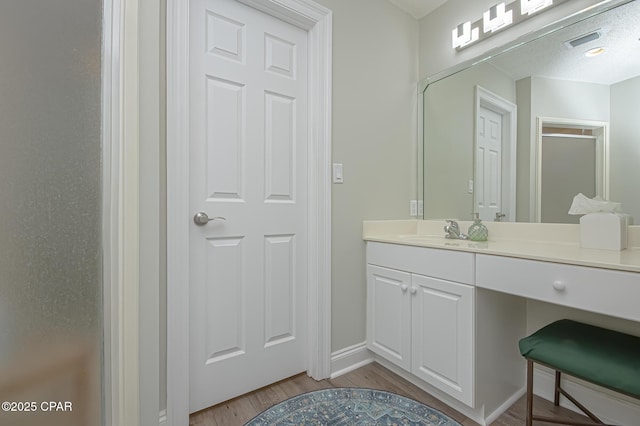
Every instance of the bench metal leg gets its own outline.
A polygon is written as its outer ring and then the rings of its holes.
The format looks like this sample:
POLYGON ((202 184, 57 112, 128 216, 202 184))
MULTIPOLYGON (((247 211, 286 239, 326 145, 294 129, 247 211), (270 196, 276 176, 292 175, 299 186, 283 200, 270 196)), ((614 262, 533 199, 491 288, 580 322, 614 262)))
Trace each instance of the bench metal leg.
POLYGON ((527 402, 526 421, 525 426, 532 426, 533 418, 533 372, 534 368, 533 367, 533 363, 531 360, 527 360, 527 402))
POLYGON ((561 382, 561 372, 556 370, 555 377, 555 381, 554 400, 554 404, 555 406, 559 406, 560 391, 561 390, 560 386, 561 382))
POLYGON ((598 424, 604 424, 602 421, 591 412, 583 405, 570 395, 564 390, 560 388, 559 389, 559 390, 562 394, 564 396, 568 399, 585 414, 591 419, 598 424))
MULTIPOLYGON (((533 420, 550 423, 577 426, 588 426, 594 423, 576 422, 564 419, 557 419, 544 416, 533 416, 533 385, 534 361, 527 359, 527 379, 526 390, 527 392, 525 426, 533 426, 533 420)), ((555 378, 554 401, 554 405, 559 406, 559 401, 560 395, 563 395, 586 415, 597 424, 604 425, 604 423, 574 398, 565 391, 561 386, 561 372, 556 370, 555 378)))

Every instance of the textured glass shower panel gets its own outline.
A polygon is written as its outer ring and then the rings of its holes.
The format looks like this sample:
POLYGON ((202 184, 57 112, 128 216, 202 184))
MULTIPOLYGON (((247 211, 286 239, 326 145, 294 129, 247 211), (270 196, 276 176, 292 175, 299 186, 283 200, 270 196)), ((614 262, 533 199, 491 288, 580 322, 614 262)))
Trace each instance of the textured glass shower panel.
POLYGON ((101 0, 1 0, 0 5, 0 400, 0 425, 95 426, 102 424, 102 378, 101 373, 102 317, 101 238, 101 60, 102 6, 101 0))

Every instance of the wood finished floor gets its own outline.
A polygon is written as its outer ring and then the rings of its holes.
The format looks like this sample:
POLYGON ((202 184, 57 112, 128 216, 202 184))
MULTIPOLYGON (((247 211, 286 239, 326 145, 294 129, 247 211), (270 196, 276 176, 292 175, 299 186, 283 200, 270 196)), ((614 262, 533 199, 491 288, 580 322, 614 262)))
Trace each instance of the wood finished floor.
MULTIPOLYGON (((258 414, 271 406, 296 395, 316 390, 339 387, 358 387, 385 390, 411 398, 439 410, 465 426, 478 426, 476 423, 404 379, 376 363, 372 363, 337 378, 324 380, 318 382, 302 374, 290 378, 204 410, 190 415, 190 426, 241 426, 258 414)), ((562 407, 556 407, 546 400, 536 397, 534 404, 536 414, 552 417, 562 416, 586 422, 591 420, 562 407)), ((526 402, 524 396, 498 419, 491 426, 524 426, 526 402)), ((534 426, 545 426, 551 423, 536 422, 534 426)))

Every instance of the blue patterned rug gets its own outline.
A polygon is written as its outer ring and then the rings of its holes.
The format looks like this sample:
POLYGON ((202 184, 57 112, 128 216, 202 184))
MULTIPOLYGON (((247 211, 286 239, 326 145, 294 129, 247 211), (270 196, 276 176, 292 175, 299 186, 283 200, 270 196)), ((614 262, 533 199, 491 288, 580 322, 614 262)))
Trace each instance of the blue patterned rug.
POLYGON ((282 402, 266 410, 248 422, 245 426, 254 426, 277 425, 283 426, 314 425, 375 426, 381 425, 390 426, 416 425, 439 426, 461 426, 459 423, 436 410, 411 399, 392 393, 379 390, 356 388, 335 388, 311 392, 299 395, 282 402))

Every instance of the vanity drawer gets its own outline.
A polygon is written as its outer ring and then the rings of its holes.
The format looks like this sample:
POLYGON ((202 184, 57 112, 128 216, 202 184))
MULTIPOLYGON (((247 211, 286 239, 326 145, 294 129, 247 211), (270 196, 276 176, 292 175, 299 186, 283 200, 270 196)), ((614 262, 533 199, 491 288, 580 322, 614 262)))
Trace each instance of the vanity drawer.
POLYGON ((528 298, 632 320, 640 321, 640 274, 636 273, 554 263, 487 255, 476 255, 476 286, 528 298))
POLYGON ((367 263, 384 267, 466 284, 473 285, 473 272, 474 254, 472 253, 422 247, 408 246, 404 245, 373 242, 367 242, 367 263))

